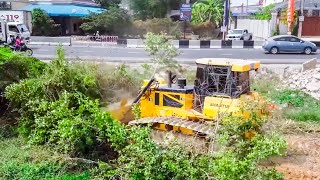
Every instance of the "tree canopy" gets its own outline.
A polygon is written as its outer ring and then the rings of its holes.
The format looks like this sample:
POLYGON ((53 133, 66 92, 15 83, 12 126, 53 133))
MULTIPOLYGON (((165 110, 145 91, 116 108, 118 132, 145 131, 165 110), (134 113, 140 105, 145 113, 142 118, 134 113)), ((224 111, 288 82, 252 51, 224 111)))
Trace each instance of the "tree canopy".
POLYGON ((263 8, 260 12, 256 13, 254 17, 256 18, 254 19, 263 20, 270 20, 272 18, 271 11, 273 7, 274 9, 275 5, 273 4, 271 4, 263 8))
POLYGON ((35 8, 32 12, 32 25, 33 23, 32 31, 33 35, 38 35, 51 36, 58 35, 60 31, 59 32, 60 25, 56 24, 55 23, 49 16, 45 11, 39 8, 35 8))
POLYGON ((110 7, 111 6, 116 6, 120 4, 121 2, 121 0, 95 0, 95 4, 96 3, 101 5, 101 7, 106 8, 110 7))
POLYGON ((131 22, 131 18, 128 14, 127 11, 121 8, 115 6, 111 6, 108 10, 100 14, 93 13, 88 17, 84 18, 85 22, 79 27, 82 29, 87 32, 92 33, 98 31, 102 34, 107 34, 112 35, 116 34, 119 35, 123 33, 130 24, 131 22))

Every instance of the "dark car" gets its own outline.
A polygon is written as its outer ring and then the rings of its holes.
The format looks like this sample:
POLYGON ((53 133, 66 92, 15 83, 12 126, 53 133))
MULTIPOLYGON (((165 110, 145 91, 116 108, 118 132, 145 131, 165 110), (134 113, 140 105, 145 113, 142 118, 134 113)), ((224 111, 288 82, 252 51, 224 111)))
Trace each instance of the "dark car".
POLYGON ((283 52, 290 52, 301 53, 310 54, 317 51, 317 47, 314 43, 307 41, 301 39, 295 36, 289 35, 278 35, 280 36, 275 36, 270 38, 266 40, 262 47, 263 49, 269 53, 275 54, 283 52))

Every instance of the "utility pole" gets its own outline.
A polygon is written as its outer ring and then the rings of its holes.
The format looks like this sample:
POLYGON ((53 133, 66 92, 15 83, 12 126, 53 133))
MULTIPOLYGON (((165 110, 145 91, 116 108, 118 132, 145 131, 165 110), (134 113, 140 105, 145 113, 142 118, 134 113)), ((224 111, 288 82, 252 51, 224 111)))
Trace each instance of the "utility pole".
POLYGON ((224 18, 222 30, 223 30, 223 40, 225 40, 226 34, 228 30, 229 24, 229 19, 230 7, 229 9, 230 4, 230 0, 225 0, 224 11, 224 18))
POLYGON ((301 0, 300 3, 300 11, 299 22, 298 37, 300 37, 301 39, 302 33, 302 29, 304 18, 304 0, 301 0))

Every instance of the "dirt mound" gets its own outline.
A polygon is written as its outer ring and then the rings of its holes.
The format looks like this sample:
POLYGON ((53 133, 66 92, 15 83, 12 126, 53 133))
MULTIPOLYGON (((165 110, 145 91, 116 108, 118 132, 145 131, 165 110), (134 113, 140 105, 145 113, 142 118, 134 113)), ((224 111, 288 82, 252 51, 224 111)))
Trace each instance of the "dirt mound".
POLYGON ((286 157, 281 157, 271 158, 271 162, 275 164, 276 169, 281 172, 284 173, 285 179, 320 179, 320 135, 287 135, 286 138, 288 145, 288 153, 286 157))

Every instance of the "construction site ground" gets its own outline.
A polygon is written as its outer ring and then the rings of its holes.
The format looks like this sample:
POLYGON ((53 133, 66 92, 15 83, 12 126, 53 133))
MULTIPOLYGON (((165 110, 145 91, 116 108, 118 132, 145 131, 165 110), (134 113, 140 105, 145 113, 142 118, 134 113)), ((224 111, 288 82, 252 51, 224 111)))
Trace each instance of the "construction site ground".
POLYGON ((291 180, 296 179, 301 179, 305 180, 310 179, 320 179, 320 134, 297 134, 295 135, 286 135, 285 137, 287 141, 288 145, 288 150, 286 155, 282 157, 273 157, 269 159, 266 163, 269 167, 275 167, 276 169, 284 174, 285 179, 291 180))

